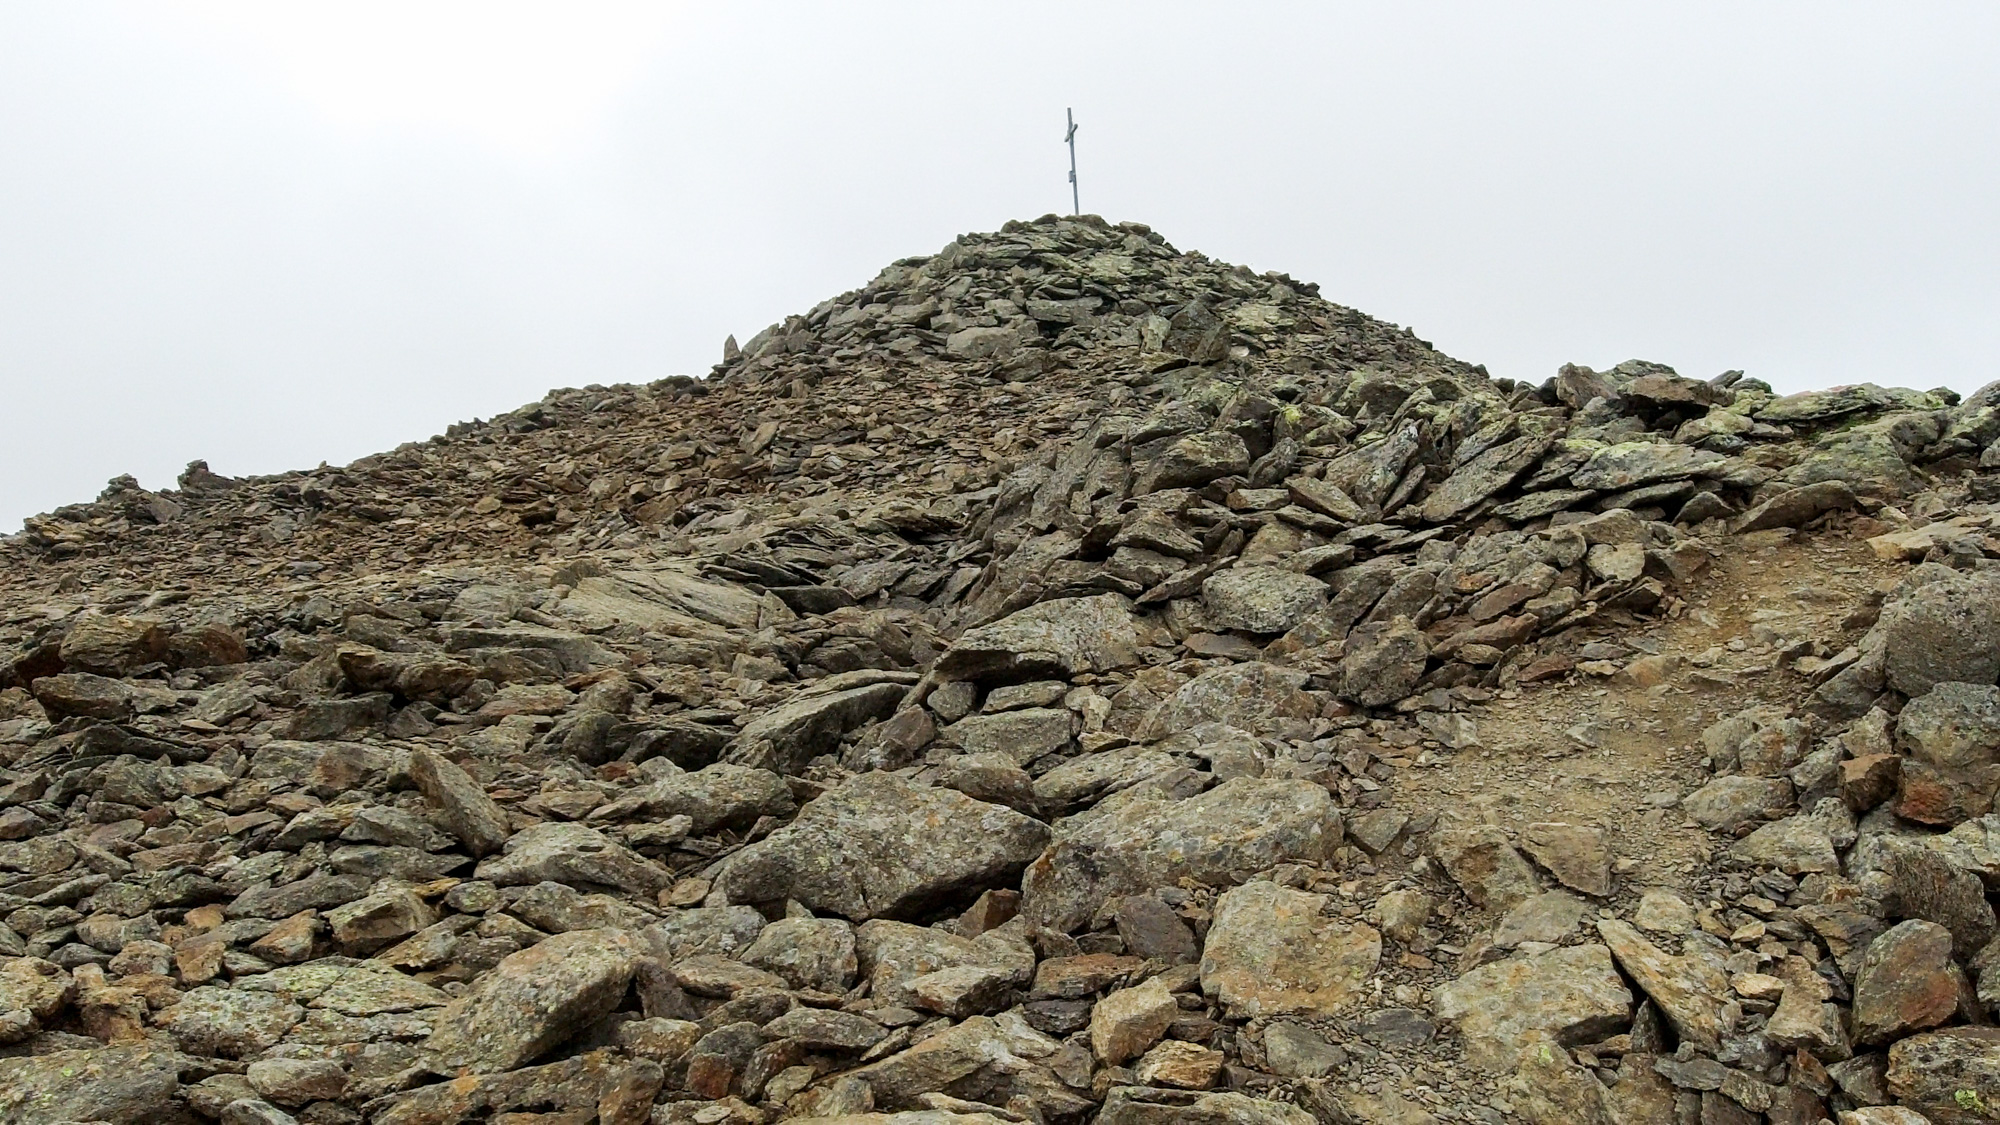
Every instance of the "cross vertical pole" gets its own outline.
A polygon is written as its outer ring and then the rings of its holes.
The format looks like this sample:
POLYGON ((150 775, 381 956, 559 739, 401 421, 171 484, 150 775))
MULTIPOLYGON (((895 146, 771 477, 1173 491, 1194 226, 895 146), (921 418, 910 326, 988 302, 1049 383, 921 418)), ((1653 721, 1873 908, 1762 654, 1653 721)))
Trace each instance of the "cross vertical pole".
POLYGON ((1080 214, 1080 197, 1078 193, 1078 181, 1076 163, 1075 140, 1077 129, 1073 116, 1073 109, 1066 109, 1067 129, 1065 140, 1069 148, 1071 167, 1069 173, 1069 181, 1072 187, 1073 201, 1072 215, 1080 214))

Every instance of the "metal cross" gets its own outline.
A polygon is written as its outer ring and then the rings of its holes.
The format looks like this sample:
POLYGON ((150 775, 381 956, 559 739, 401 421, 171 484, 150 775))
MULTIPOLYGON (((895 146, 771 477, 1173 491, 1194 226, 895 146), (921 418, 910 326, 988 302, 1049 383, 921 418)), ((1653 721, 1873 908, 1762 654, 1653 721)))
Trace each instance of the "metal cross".
POLYGON ((1073 215, 1080 214, 1080 205, 1078 191, 1078 182, 1076 166, 1075 138, 1078 127, 1073 118, 1073 110, 1066 108, 1066 117, 1068 124, 1065 140, 1069 148, 1071 163, 1068 181, 1072 184, 1073 204, 1073 215))

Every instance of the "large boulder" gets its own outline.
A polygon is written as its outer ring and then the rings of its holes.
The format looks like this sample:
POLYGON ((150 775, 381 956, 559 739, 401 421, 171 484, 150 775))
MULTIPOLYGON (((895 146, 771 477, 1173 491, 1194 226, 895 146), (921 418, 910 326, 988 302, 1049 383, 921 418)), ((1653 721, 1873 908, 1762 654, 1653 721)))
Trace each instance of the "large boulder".
POLYGON ((10 1125, 40 1125, 61 1122, 104 1122, 110 1125, 145 1125, 173 1118, 183 1060, 172 1051, 153 1045, 132 1045, 93 1050, 67 1050, 0 1060, 0 1121, 10 1125))
POLYGON ((834 913, 853 920, 911 917, 997 886, 1009 885, 1048 843, 1048 827, 1007 807, 974 800, 956 791, 918 784, 892 774, 876 772, 861 775, 807 803, 791 823, 727 859, 714 884, 731 902, 750 903, 793 899, 813 910, 834 913))
POLYGON ((2000 1027, 1961 1027, 1907 1037, 1889 1048, 1886 1078, 1888 1092, 1902 1105, 1921 1111, 1935 1125, 1989 1125, 2000 1118, 2000 1027))
POLYGON ((487 857, 477 868, 476 877, 502 886, 529 885, 552 881, 596 888, 605 887, 651 895, 672 883, 675 877, 666 868, 620 845, 595 829, 572 822, 547 822, 524 829, 508 839, 501 854, 487 857))
POLYGON ((468 991, 442 1011, 424 1049, 442 1073, 494 1073, 512 1070, 535 1060, 585 1026, 617 1008, 644 953, 636 937, 616 930, 580 930, 554 936, 504 958, 468 991))
POLYGON ((1192 879, 1214 886, 1231 886, 1282 862, 1322 863, 1343 839, 1341 814, 1324 788, 1306 780, 1241 777, 1180 801, 1144 793, 1130 794, 1113 807, 1063 821, 1047 851, 1029 867, 1023 879, 1023 913, 1038 923, 1068 932, 1086 924, 1105 901, 1192 879))
POLYGON ((170 636, 160 622, 120 616, 92 614, 79 618, 62 640, 59 651, 64 664, 72 669, 116 677, 128 675, 139 667, 164 660, 168 652, 170 636))
POLYGON ((1341 1013, 1359 996, 1378 965, 1381 952, 1381 934, 1365 924, 1344 922, 1330 915, 1330 897, 1296 890, 1259 880, 1229 890, 1217 899, 1201 960, 1201 986, 1235 1018, 1253 1019, 1285 1014, 1326 1017, 1341 1013))
POLYGON ((154 1025, 165 1028, 185 1053, 208 1057, 251 1058, 272 1047, 302 1019, 303 1007, 279 994, 242 989, 205 986, 189 990, 178 1002, 155 1015, 154 1025))
POLYGON ((692 772, 674 774, 625 795, 590 814, 592 820, 613 820, 642 814, 661 819, 682 816, 690 817, 692 835, 709 835, 719 829, 746 830, 763 816, 788 817, 795 809, 793 794, 782 777, 770 771, 719 761, 692 772))
POLYGON ((1474 969, 1436 991, 1435 1014, 1454 1023, 1464 1039, 1468 1061, 1477 1068, 1495 1073, 1504 1072, 1518 1060, 1521 1048, 1537 1041, 1553 1041, 1568 1047, 1595 1041, 1622 1028, 1629 1020, 1633 998, 1614 967, 1606 946, 1588 943, 1513 957, 1474 969))
MULTIPOLYGON (((1896 736, 1899 745, 1909 756, 1944 770, 1965 770, 1990 765, 2000 758, 2000 687, 1990 683, 1941 682, 1910 702, 1898 716, 1896 736)), ((1995 638, 1996 647, 2000 647, 2000 638, 1995 638)))
POLYGON ((1209 623, 1218 628, 1268 634, 1288 631, 1326 604, 1327 584, 1309 576, 1273 567, 1240 566, 1211 575, 1202 585, 1202 600, 1209 623))
POLYGON ((1854 981, 1853 1034, 1860 1044, 1878 1044, 1949 1021, 1957 1009, 1963 973, 1952 962, 1953 935, 1941 925, 1921 920, 1908 920, 1888 929, 1870 943, 1854 981))
POLYGON ((1909 574, 1899 594, 1884 606, 1879 622, 1884 642, 1884 667, 1888 685, 1912 698, 1923 696, 1939 683, 1993 684, 2000 676, 2000 576, 1984 572, 1965 573, 1937 564, 1924 564, 1909 574))
POLYGON ((1304 672, 1255 661, 1213 669, 1195 677, 1152 708, 1139 723, 1138 738, 1152 742, 1206 722, 1219 722, 1250 731, 1270 728, 1274 720, 1315 718, 1321 710, 1317 700, 1304 690, 1308 677, 1304 672))
POLYGON ((866 670, 826 677, 782 705, 757 716, 742 728, 724 756, 731 763, 786 774, 798 774, 812 758, 835 749, 848 731, 892 714, 916 677, 912 674, 866 670))
POLYGON ((1062 599, 1038 603, 990 623, 965 631, 939 658, 932 672, 940 679, 1011 683, 1054 677, 1068 678, 1084 672, 1099 673, 1137 664, 1140 639, 1128 600, 1116 593, 1091 597, 1062 599))
POLYGON ((1587 462, 1572 474, 1571 482, 1576 488, 1615 492, 1655 483, 1711 475, 1727 464, 1727 458, 1715 453, 1673 443, 1634 441, 1605 447, 1592 454, 1587 462))

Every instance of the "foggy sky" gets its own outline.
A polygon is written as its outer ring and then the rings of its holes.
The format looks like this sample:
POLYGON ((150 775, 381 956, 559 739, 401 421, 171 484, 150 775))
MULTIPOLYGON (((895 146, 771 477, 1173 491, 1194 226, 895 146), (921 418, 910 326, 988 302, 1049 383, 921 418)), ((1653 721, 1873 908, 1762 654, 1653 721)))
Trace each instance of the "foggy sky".
POLYGON ((957 234, 1069 208, 1062 113, 1076 107, 1084 211, 1150 223, 1178 247, 1320 283, 1325 297, 1397 323, 1498 375, 1540 381, 1562 364, 1654 359, 1699 378, 1737 367, 1787 390, 1861 381, 1970 390, 2000 375, 2000 65, 2000 8, 1987 3, 1484 4, 1480 3, 650 4, 245 4, 10 0, 0 12, 0 530, 56 505, 90 499, 119 472, 163 488, 195 457, 231 476, 342 462, 538 399, 548 388, 706 373, 723 344, 866 281, 896 257, 935 252, 957 234))

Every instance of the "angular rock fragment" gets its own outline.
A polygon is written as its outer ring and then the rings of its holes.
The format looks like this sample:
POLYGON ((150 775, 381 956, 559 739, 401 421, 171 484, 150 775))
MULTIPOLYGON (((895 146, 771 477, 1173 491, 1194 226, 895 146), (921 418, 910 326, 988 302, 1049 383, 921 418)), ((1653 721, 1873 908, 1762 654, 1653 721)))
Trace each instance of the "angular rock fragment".
POLYGON ((1634 999, 1620 979, 1605 945, 1587 944, 1514 957, 1475 969, 1438 990, 1435 1006, 1437 1016, 1454 1023, 1465 1040, 1468 1062, 1492 1073, 1512 1068, 1522 1047, 1539 1039, 1571 1046, 1598 1040, 1626 1024, 1634 999))
POLYGON ((1257 880, 1228 891, 1218 899, 1201 959, 1202 987, 1235 1018, 1252 1019, 1280 1015, 1333 1016, 1357 999, 1380 961, 1381 935, 1364 924, 1339 922, 1327 916, 1328 896, 1304 893, 1257 880))
POLYGON ((1634 980, 1660 1010, 1682 1040, 1707 1051, 1718 1049, 1724 1030, 1719 1009, 1729 992, 1726 974, 1693 951, 1677 956, 1666 954, 1627 923, 1608 919, 1597 922, 1597 929, 1620 967, 1634 980))
POLYGON ((1310 576, 1270 567, 1238 567, 1215 573, 1202 584, 1202 597, 1210 620, 1216 627, 1268 634, 1281 633, 1300 623, 1326 603, 1326 585, 1310 576))
POLYGON ((651 895, 674 881, 671 872, 618 844, 596 830, 580 824, 553 822, 532 826, 508 838, 501 854, 483 860, 476 871, 477 878, 502 886, 527 885, 552 881, 593 888, 606 887, 651 895))
POLYGON ((38 1055, 0 1059, 0 1119, 29 1125, 35 1122, 105 1122, 111 1125, 148 1125, 169 1115, 180 1087, 180 1060, 171 1051, 150 1044, 87 1050, 64 1050, 38 1055))
POLYGON ((790 824, 730 857, 716 876, 716 887, 733 902, 754 903, 793 898, 812 909, 827 911, 855 921, 879 917, 905 917, 1010 881, 1048 844, 1047 827, 1011 809, 974 800, 952 790, 919 785, 890 774, 863 774, 807 803, 790 824))
POLYGON ((1234 884, 1279 862, 1320 863, 1339 845, 1342 833, 1340 814, 1323 787, 1301 780, 1237 778, 1199 795, 1178 801, 1149 796, 1133 797, 1112 810, 1062 825, 1022 879, 1022 914, 1040 924, 1068 931, 1081 926, 1109 899, 1171 885, 1184 876, 1215 885, 1234 884))
POLYGON ((1259 662, 1214 669, 1195 677, 1153 708, 1140 723, 1137 736, 1145 740, 1156 740, 1204 723, 1217 722, 1251 731, 1271 726, 1272 720, 1315 717, 1320 708, 1312 696, 1303 690, 1309 677, 1304 673, 1259 662))
POLYGON ((1963 977, 1951 961, 1951 933, 1934 923, 1910 919, 1891 928, 1871 942, 1854 981, 1853 1021, 1855 1038, 1864 1045, 1880 1044, 1948 1021, 1956 1010, 1963 977))
POLYGON ((933 673, 945 679, 1008 683, 1053 676, 1069 677, 1082 672, 1104 672, 1136 664, 1139 636, 1133 624, 1130 601, 1114 593, 1094 597, 1061 599, 1033 605, 1001 619, 964 632, 939 658, 933 673))
POLYGON ((761 715, 742 728, 726 755, 727 762, 783 774, 798 773, 811 758, 835 748, 846 731, 891 714, 906 694, 911 678, 893 673, 847 673, 866 682, 847 687, 831 676, 782 706, 761 715))
POLYGON ((534 1060, 591 1021, 615 1009, 630 983, 642 951, 634 938, 622 932, 598 930, 559 934, 505 958, 467 993, 444 1009, 423 1047, 444 1073, 488 1074, 512 1070, 534 1060))
POLYGON ((409 770, 412 779, 425 795, 439 806, 448 829, 475 858, 482 858, 499 850, 510 835, 510 827, 505 813, 463 769, 426 748, 419 747, 411 752, 409 770))

